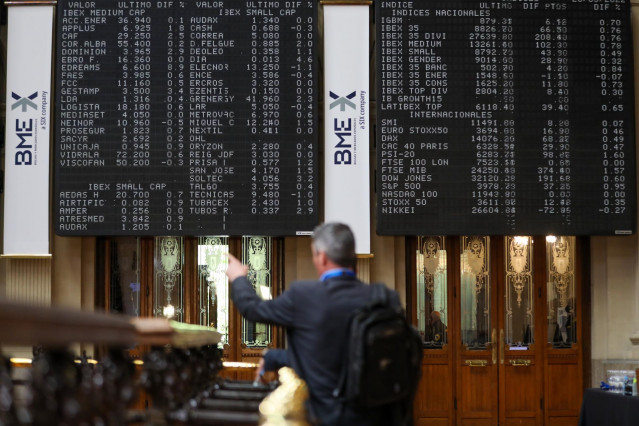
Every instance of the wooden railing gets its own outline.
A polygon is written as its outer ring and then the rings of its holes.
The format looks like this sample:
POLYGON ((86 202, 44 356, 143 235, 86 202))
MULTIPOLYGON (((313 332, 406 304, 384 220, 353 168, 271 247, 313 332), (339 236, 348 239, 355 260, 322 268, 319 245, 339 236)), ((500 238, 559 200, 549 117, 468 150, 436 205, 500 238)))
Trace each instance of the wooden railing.
MULTIPOLYGON (((250 381, 229 381, 220 377, 224 367, 218 347, 221 335, 211 328, 174 322, 161 318, 140 318, 47 307, 30 306, 0 302, 0 345, 26 345, 34 347, 33 360, 0 360, 0 395, 11 395, 0 402, 0 424, 31 425, 76 424, 103 424, 107 425, 150 424, 257 425, 259 420, 259 404, 277 385, 254 384, 250 381), (77 343, 95 344, 106 348, 104 356, 98 362, 72 354, 68 348, 77 343), (141 360, 133 360, 128 354, 128 349, 138 344, 150 347, 141 360), (147 407, 136 403, 142 393, 149 402, 147 407)), ((250 370, 254 366, 242 366, 250 370)))

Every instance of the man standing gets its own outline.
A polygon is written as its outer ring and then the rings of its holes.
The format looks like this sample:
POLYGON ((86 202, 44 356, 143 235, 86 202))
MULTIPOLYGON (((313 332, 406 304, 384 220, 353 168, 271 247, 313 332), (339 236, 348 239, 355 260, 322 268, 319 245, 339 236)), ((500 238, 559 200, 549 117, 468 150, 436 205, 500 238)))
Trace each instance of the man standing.
MULTIPOLYGON (((227 275, 232 284, 231 297, 242 315, 248 320, 281 325, 287 328, 289 362, 298 375, 306 381, 310 394, 310 417, 322 425, 393 425, 390 408, 360 410, 353 406, 344 404, 332 394, 338 386, 348 343, 348 325, 351 314, 357 309, 364 307, 372 300, 372 287, 358 280, 354 270, 356 261, 354 236, 347 225, 336 223, 327 223, 318 226, 314 231, 311 246, 313 262, 320 280, 295 282, 277 298, 270 300, 260 299, 247 279, 248 267, 230 255, 227 275)), ((399 299, 396 292, 388 291, 391 306, 399 306, 399 299)))
POLYGON ((433 311, 430 315, 430 322, 431 320, 430 329, 430 343, 437 346, 441 346, 447 343, 446 332, 446 327, 441 320, 441 314, 437 311, 433 311))

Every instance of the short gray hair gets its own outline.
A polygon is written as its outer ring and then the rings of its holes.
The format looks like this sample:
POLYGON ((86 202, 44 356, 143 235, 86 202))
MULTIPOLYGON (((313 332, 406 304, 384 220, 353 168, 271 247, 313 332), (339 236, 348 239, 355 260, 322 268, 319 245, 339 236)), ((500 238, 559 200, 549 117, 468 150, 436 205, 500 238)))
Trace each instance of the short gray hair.
POLYGON ((313 231, 312 242, 314 249, 318 252, 323 251, 332 262, 342 267, 349 268, 354 268, 356 263, 355 244, 355 238, 349 226, 341 223, 329 222, 317 226, 313 231))

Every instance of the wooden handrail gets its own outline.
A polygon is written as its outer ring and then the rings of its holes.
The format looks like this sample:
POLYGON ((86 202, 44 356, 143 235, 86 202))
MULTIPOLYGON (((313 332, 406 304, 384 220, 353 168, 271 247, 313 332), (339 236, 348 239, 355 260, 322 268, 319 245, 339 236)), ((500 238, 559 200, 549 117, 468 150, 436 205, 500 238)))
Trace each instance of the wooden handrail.
POLYGON ((74 343, 87 343, 125 346, 135 344, 170 345, 177 347, 193 347, 218 344, 222 335, 213 328, 170 321, 164 318, 141 318, 118 314, 84 311, 66 308, 28 305, 9 302, 0 302, 0 344, 11 345, 40 345, 48 347, 65 347, 74 343))

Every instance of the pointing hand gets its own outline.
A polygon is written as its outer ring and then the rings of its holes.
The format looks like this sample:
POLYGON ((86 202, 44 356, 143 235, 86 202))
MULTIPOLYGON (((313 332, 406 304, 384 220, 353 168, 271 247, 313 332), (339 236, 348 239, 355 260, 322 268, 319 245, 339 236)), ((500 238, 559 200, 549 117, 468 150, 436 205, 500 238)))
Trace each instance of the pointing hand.
POLYGON ((247 276, 248 272, 248 266, 241 263, 239 259, 228 253, 228 265, 227 269, 226 274, 230 282, 232 282, 237 278, 241 276, 247 276))

